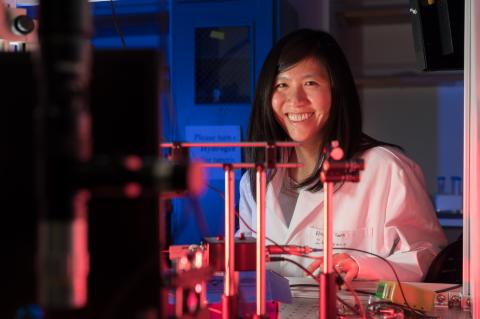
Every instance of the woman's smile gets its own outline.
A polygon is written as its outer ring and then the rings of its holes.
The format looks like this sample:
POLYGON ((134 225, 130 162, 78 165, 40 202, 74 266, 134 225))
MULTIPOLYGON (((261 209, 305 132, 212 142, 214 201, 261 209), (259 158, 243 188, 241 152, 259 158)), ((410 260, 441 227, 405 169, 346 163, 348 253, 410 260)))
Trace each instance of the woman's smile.
POLYGON ((286 113, 286 115, 290 121, 296 123, 305 121, 311 118, 314 114, 314 112, 310 112, 308 113, 286 113))

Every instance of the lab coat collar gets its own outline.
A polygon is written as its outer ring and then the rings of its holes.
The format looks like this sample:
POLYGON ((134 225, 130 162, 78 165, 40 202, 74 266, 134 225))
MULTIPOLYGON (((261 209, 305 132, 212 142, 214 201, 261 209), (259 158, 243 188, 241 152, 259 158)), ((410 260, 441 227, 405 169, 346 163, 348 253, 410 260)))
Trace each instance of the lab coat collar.
MULTIPOLYGON (((279 169, 276 173, 267 189, 266 199, 274 214, 267 214, 267 222, 276 230, 275 234, 284 234, 283 238, 277 238, 282 242, 287 244, 294 238, 296 234, 303 231, 311 218, 322 218, 323 214, 317 214, 317 216, 310 216, 316 212, 321 211, 321 205, 323 208, 323 190, 317 193, 313 193, 303 189, 299 190, 299 195, 289 227, 287 225, 278 199, 283 182, 286 177, 287 171, 286 169, 279 169), (274 218, 268 218, 269 215, 274 218)), ((321 224, 322 220, 318 223, 321 224)))
MULTIPOLYGON (((285 234, 288 230, 282 209, 279 203, 279 198, 283 180, 287 171, 283 169, 278 169, 272 180, 267 188, 266 195, 266 202, 268 203, 267 207, 271 207, 273 214, 266 213, 266 222, 269 226, 268 228, 272 229, 276 229, 275 235, 281 234, 285 234)), ((281 241, 278 243, 284 243, 285 236, 273 236, 275 241, 281 241)), ((268 235, 272 236, 273 234, 268 235)))
POLYGON ((290 224, 288 230, 287 242, 289 242, 300 232, 304 231, 307 224, 310 224, 312 219, 319 219, 318 224, 323 224, 323 209, 322 211, 323 203, 323 190, 317 193, 313 193, 304 189, 299 191, 299 195, 292 219, 290 224), (319 213, 315 215, 315 212, 319 212, 319 213))

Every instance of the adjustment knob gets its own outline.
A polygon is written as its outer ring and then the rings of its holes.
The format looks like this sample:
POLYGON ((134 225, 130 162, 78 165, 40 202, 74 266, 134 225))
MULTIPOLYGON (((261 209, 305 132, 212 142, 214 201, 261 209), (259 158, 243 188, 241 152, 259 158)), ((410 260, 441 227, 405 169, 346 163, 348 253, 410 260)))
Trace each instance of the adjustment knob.
POLYGON ((13 26, 14 32, 20 35, 26 35, 30 33, 34 30, 35 26, 34 22, 32 18, 26 15, 20 15, 15 18, 13 22, 13 26))

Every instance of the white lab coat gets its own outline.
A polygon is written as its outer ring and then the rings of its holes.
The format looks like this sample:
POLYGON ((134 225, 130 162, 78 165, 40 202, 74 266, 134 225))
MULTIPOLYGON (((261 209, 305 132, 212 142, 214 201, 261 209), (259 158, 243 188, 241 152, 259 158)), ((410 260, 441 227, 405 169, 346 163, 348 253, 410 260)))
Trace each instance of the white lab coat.
MULTIPOLYGON (((360 172, 360 183, 345 183, 333 193, 333 246, 340 248, 344 247, 365 250, 387 258, 403 281, 421 281, 425 275, 431 262, 442 246, 446 246, 446 239, 436 217, 430 200, 426 192, 423 174, 418 166, 397 149, 383 147, 376 147, 364 152, 365 170, 360 172)), ((307 245, 316 248, 322 248, 323 234, 323 191, 314 193, 304 190, 300 190, 290 225, 286 225, 278 198, 286 170, 279 170, 267 187, 266 200, 266 233, 268 237, 280 244, 307 245)), ((381 279, 395 280, 393 272, 387 264, 379 258, 359 252, 345 251, 355 259, 359 266, 358 279, 376 280, 381 279)), ((256 204, 250 190, 250 183, 247 172, 242 178, 240 184, 240 216, 256 231, 256 204)), ((304 276, 304 272, 293 264, 286 262, 269 263, 268 267, 285 276, 304 276)), ((313 260, 300 257, 289 256, 305 266, 309 265, 313 260)), ((241 220, 239 232, 254 236, 241 220)))

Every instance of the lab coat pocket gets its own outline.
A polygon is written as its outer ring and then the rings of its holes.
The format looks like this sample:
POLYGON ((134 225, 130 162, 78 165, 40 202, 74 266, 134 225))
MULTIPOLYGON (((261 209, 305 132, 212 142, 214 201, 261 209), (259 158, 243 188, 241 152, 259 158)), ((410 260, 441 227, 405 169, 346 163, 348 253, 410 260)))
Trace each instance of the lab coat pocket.
MULTIPOLYGON (((333 248, 353 248, 363 250, 370 251, 372 246, 373 233, 373 229, 365 227, 353 230, 339 230, 333 232, 333 248)), ((310 227, 308 233, 309 233, 307 242, 310 247, 317 248, 323 248, 323 229, 318 228, 314 227, 310 227)))

